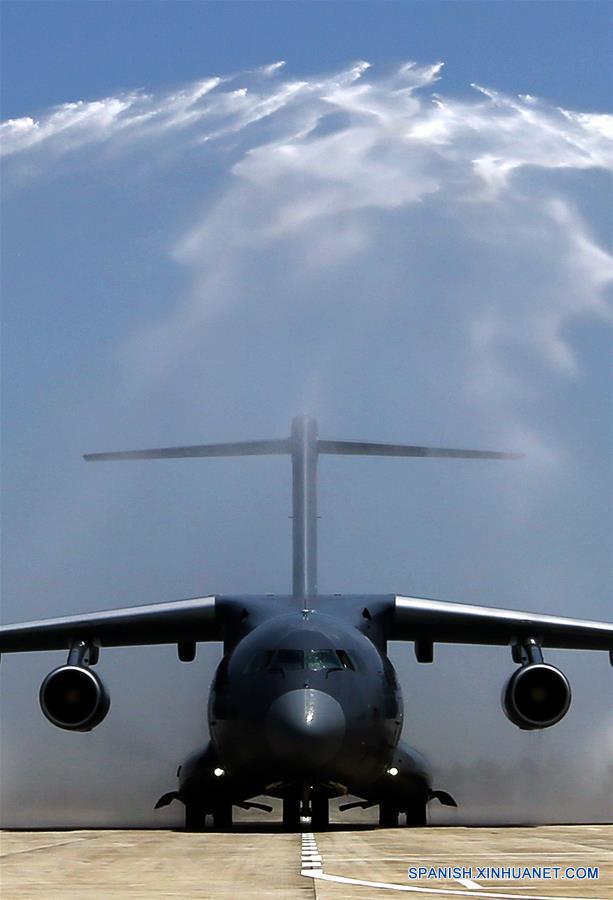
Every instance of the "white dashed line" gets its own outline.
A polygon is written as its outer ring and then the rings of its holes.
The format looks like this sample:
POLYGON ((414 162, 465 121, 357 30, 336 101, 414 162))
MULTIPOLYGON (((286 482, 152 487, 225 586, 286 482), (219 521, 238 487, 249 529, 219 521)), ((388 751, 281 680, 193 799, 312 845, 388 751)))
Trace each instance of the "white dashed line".
POLYGON ((301 875, 314 877, 321 872, 322 866, 322 858, 318 850, 316 841, 312 833, 302 833, 302 839, 301 862, 301 875))
POLYGON ((458 879, 459 883, 468 888, 473 890, 476 889, 482 889, 483 886, 476 882, 470 879, 458 879))

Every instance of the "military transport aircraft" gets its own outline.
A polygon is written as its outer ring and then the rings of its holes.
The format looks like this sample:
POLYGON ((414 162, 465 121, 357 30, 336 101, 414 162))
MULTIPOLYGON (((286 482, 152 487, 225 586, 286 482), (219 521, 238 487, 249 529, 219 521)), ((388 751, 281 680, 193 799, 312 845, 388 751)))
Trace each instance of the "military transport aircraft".
POLYGON ((400 740, 404 712, 400 688, 387 652, 387 641, 412 641, 418 662, 432 663, 435 643, 507 645, 517 666, 503 689, 502 704, 507 717, 521 729, 542 729, 555 725, 568 713, 572 690, 563 672, 543 660, 543 648, 570 648, 608 651, 613 665, 613 624, 389 594, 318 595, 316 571, 316 470, 320 454, 339 454, 503 460, 518 454, 319 439, 315 419, 296 417, 288 439, 202 445, 87 455, 86 460, 126 460, 278 454, 291 455, 293 480, 293 593, 286 596, 208 596, 3 626, 0 631, 0 652, 66 650, 68 661, 45 677, 40 690, 41 711, 54 726, 73 731, 88 731, 100 724, 109 711, 110 698, 99 676, 93 671, 102 647, 175 643, 181 661, 193 661, 198 642, 223 641, 223 655, 210 690, 208 713, 211 740, 205 748, 178 769, 179 789, 161 797, 158 807, 179 799, 184 805, 187 829, 204 828, 206 815, 212 815, 215 828, 231 828, 233 807, 272 809, 252 800, 261 794, 282 799, 284 827, 298 829, 301 818, 310 816, 313 829, 327 826, 330 798, 352 795, 360 799, 339 808, 378 806, 381 825, 396 826, 402 813, 408 826, 426 824, 426 806, 431 799, 456 806, 449 793, 433 789, 426 759, 400 740))

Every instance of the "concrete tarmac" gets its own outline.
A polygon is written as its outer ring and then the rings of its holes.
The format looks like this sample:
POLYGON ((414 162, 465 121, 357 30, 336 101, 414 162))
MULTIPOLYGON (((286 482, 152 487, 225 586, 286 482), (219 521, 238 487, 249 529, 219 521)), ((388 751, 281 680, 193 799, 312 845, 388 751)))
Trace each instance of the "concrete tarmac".
POLYGON ((242 821, 234 832, 193 834, 164 830, 5 831, 0 834, 0 895, 3 900, 77 900, 92 896, 108 900, 152 898, 224 898, 344 900, 409 896, 442 900, 461 897, 504 898, 518 900, 534 897, 595 900, 613 900, 613 825, 546 826, 515 828, 448 827, 380 829, 372 824, 333 825, 329 831, 311 834, 307 823, 302 834, 284 834, 277 825, 242 821), (408 881, 408 866, 473 866, 524 867, 599 867, 599 879, 499 880, 483 878, 408 881))

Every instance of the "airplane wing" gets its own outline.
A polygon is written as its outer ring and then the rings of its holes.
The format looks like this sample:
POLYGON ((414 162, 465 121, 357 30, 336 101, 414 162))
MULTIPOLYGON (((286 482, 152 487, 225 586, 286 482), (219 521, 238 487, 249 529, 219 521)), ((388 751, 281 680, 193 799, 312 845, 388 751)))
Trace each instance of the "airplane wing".
POLYGON ((82 640, 95 646, 126 646, 150 644, 177 643, 181 641, 219 641, 223 639, 222 628, 214 596, 204 597, 167 602, 15 624, 0 626, 0 653, 10 652, 69 649, 73 642, 82 640))
POLYGON ((529 639, 533 639, 543 647, 609 651, 613 665, 613 624, 609 623, 488 607, 430 599, 408 597, 396 595, 394 599, 393 611, 389 621, 387 639, 392 640, 409 640, 424 644, 447 643, 498 645, 518 645, 529 639))

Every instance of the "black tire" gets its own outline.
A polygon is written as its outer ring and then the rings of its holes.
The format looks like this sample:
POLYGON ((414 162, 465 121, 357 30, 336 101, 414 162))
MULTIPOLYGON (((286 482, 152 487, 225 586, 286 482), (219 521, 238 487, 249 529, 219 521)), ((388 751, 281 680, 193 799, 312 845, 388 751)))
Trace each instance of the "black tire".
POLYGON ((201 807, 193 803, 185 804, 185 831, 190 832, 200 832, 204 830, 205 824, 205 814, 201 807))
POLYGON ((329 826, 329 800, 326 795, 319 793, 314 793, 311 799, 311 828, 319 830, 327 829, 329 826))
POLYGON ((224 831, 232 829, 232 804, 229 802, 225 802, 217 805, 213 811, 213 825, 215 829, 224 831))
POLYGON ((294 832, 300 830, 300 799, 294 796, 283 797, 283 830, 294 832))
POLYGON ((406 810, 406 827, 425 827, 427 824, 427 810, 425 802, 419 801, 413 806, 406 810))
POLYGON ((382 827, 398 827, 399 810, 390 804, 384 802, 379 804, 379 825, 382 827))

